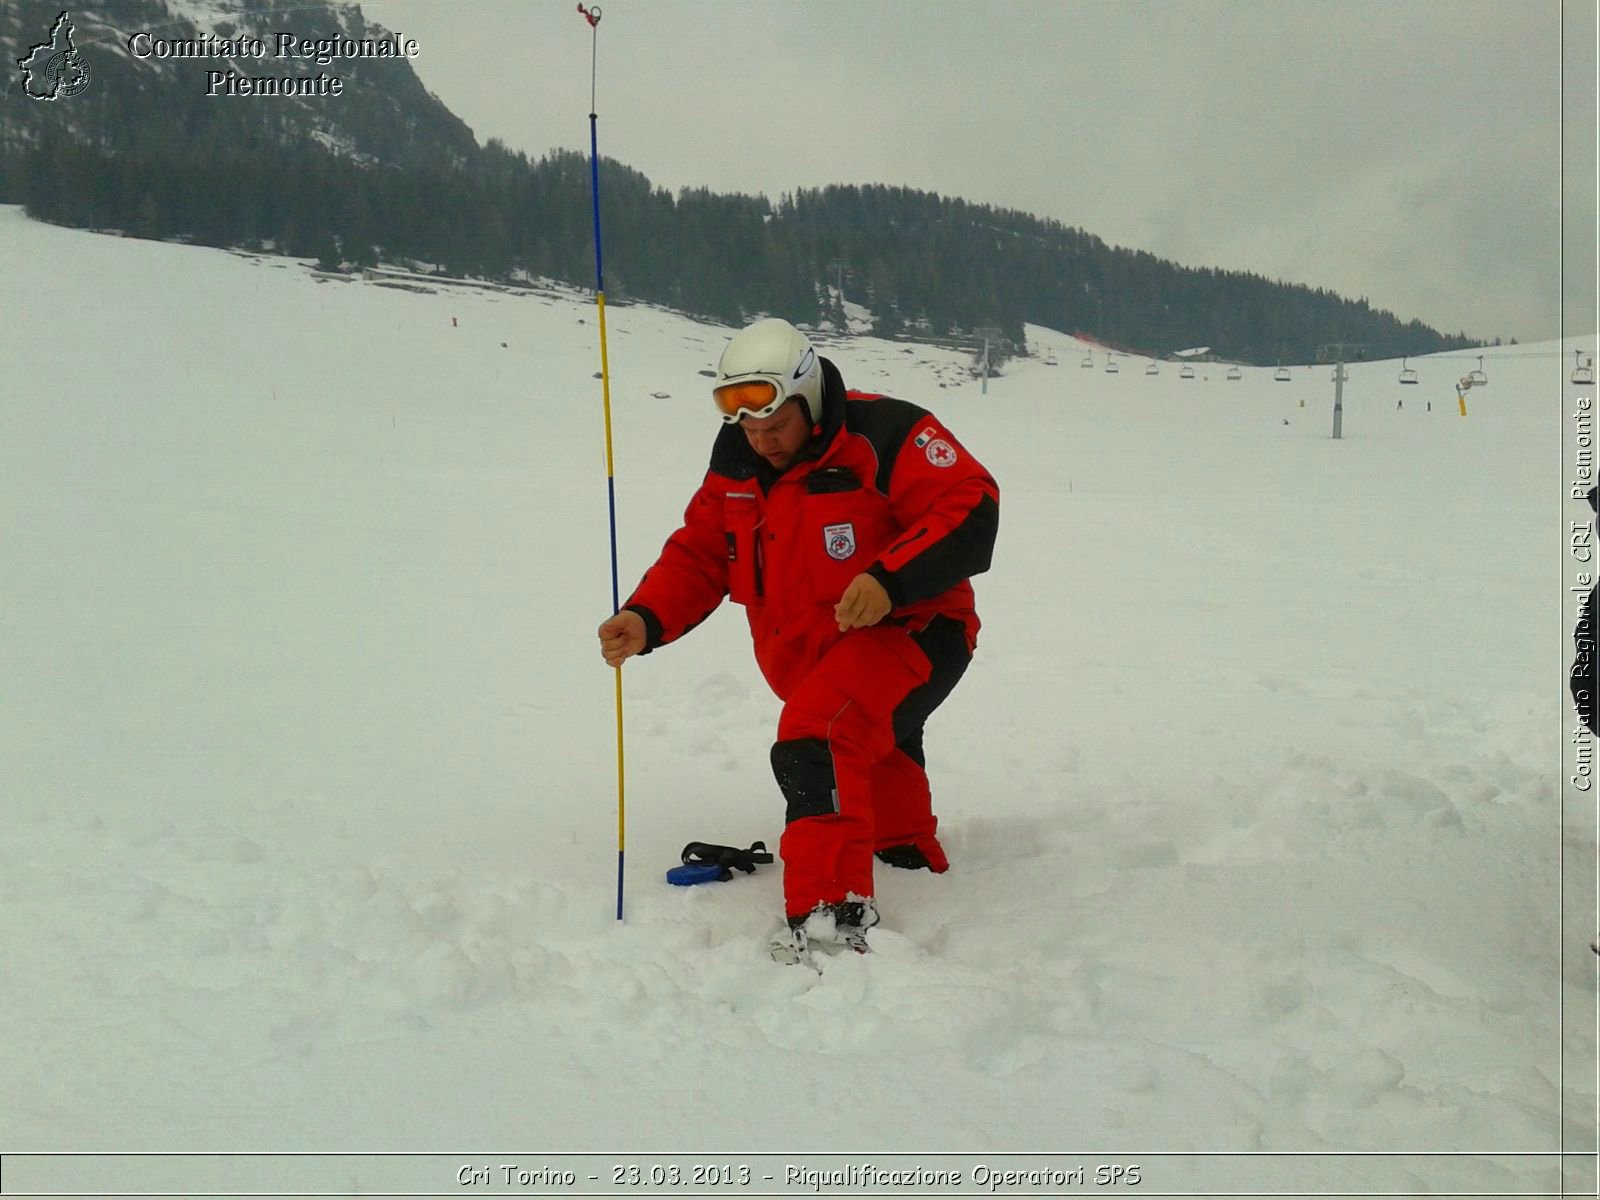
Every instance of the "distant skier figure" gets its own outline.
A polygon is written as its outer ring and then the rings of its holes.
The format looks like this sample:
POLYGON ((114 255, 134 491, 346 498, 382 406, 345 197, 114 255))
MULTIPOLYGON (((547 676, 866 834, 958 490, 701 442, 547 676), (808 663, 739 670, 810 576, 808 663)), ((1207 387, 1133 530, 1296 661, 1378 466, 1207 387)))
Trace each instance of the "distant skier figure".
POLYGON ((769 948, 779 962, 809 961, 809 940, 826 939, 865 952, 865 931, 877 922, 872 859, 898 867, 944 873, 949 863, 937 836, 922 744, 924 724, 968 667, 979 627, 970 577, 988 569, 998 526, 998 487, 989 473, 931 413, 901 400, 846 389, 840 373, 792 324, 770 318, 749 326, 732 338, 719 361, 712 399, 724 425, 712 448, 710 466, 683 519, 620 612, 598 626, 602 655, 610 666, 680 639, 728 597, 745 607, 759 667, 783 705, 769 758, 787 810, 780 846, 786 921, 769 948))
POLYGON ((1403 399, 1399 399, 1397 402, 1397 411, 1398 411, 1403 409, 1403 399))

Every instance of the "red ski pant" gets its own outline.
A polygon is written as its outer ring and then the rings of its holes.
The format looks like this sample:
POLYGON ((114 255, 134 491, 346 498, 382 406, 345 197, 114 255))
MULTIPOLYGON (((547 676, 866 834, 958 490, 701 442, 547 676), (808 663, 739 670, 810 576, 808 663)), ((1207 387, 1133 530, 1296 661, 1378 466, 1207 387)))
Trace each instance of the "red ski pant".
POLYGON ((928 781, 921 760, 919 718, 910 754, 896 745, 895 714, 912 692, 928 682, 934 665, 908 632, 899 626, 883 625, 853 631, 836 642, 785 701, 772 754, 773 770, 788 802, 787 823, 780 842, 786 911, 791 918, 805 915, 820 905, 873 896, 873 851, 903 844, 919 844, 939 871, 947 864, 937 842, 928 781))

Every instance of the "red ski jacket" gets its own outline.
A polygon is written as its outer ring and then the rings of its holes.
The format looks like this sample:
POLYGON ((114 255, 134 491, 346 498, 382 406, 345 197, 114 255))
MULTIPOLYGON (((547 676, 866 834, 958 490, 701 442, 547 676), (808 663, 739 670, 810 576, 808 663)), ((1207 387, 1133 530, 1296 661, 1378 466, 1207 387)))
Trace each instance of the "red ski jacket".
POLYGON ((989 568, 998 525, 998 487, 988 472, 928 411, 900 400, 845 390, 838 368, 824 358, 824 417, 802 457, 781 473, 753 452, 738 425, 725 425, 714 444, 709 471, 685 512, 684 521, 623 607, 641 615, 647 628, 646 653, 681 637, 711 614, 726 596, 745 606, 759 667, 777 695, 784 699, 840 636, 833 609, 852 578, 865 571, 882 583, 894 607, 884 620, 918 631, 939 614, 962 622, 970 651, 979 629, 970 577, 989 568))

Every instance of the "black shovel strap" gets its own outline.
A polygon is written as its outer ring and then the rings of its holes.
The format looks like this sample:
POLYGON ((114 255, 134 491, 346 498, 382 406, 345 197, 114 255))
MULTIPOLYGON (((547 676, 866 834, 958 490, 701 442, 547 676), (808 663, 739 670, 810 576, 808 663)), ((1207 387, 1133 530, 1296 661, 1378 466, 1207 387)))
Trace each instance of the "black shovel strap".
POLYGON ((746 873, 753 873, 758 865, 772 864, 774 856, 766 850, 764 842, 756 841, 747 849, 742 850, 734 847, 692 841, 684 847, 680 858, 684 864, 717 865, 725 870, 724 879, 731 877, 730 867, 746 873))

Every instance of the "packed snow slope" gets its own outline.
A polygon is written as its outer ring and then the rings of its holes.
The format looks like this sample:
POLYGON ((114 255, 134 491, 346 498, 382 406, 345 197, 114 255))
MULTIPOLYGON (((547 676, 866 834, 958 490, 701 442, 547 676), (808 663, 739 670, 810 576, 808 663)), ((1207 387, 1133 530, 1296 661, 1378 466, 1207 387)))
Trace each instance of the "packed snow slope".
MULTIPOLYGON (((958 354, 855 337, 824 340, 849 383, 931 407, 994 472, 1003 494, 995 567, 975 583, 985 628, 969 675, 928 727, 928 754, 951 873, 880 872, 875 955, 829 961, 824 974, 773 966, 761 946, 781 912, 777 869, 694 890, 663 882, 685 841, 777 844, 784 809, 766 766, 778 705, 756 672, 741 615, 726 606, 684 642, 626 667, 627 921, 614 922, 617 798, 613 685, 593 632, 612 608, 597 324, 584 297, 318 281, 303 263, 60 230, 1 209, 0 632, 5 698, 0 707, 0 1145, 9 1150, 534 1149, 1553 1151, 1593 1134, 1593 1020, 1561 1023, 1562 1010, 1593 1013, 1592 913, 1562 913, 1562 681, 1560 445, 1570 346, 1493 349, 1462 418, 1453 385, 1476 357, 1413 360, 1421 386, 1399 388, 1394 362, 1351 366, 1341 441, 1331 441, 1331 369, 1178 372, 1124 357, 1114 375, 1063 333, 1029 331, 1058 361, 1018 360, 983 393, 958 354)), ((730 331, 655 310, 612 306, 609 334, 622 592, 648 565, 701 477, 717 426, 704 378, 730 331)), ((1412 1161, 1416 1191, 1551 1188, 1553 1159, 1412 1161)), ((1595 840, 1580 811, 1565 832, 1568 875, 1593 875, 1595 840)), ((1358 1188, 1382 1160, 1328 1157, 1316 1181, 1358 1188)))

